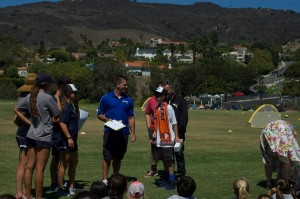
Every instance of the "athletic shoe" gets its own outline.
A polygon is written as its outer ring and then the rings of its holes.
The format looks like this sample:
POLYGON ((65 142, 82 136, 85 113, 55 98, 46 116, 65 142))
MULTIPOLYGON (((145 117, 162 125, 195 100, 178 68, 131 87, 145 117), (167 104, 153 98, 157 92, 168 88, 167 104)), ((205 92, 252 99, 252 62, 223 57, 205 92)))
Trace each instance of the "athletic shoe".
POLYGON ((68 185, 68 181, 64 181, 63 188, 67 189, 68 185))
POLYGON ((78 189, 76 188, 69 188, 69 195, 67 196, 70 196, 75 195, 78 191, 78 189))
POLYGON ((49 191, 57 191, 58 189, 58 184, 54 183, 53 182, 50 186, 49 191))
POLYGON ((104 179, 103 182, 107 187, 108 184, 108 180, 106 179, 104 179))
POLYGON ((145 175, 146 178, 151 177, 158 176, 158 172, 156 171, 151 171, 153 170, 149 171, 150 172, 146 174, 148 175, 145 175))
POLYGON ((166 187, 164 188, 167 190, 174 190, 176 188, 177 182, 175 181, 171 181, 169 182, 168 182, 166 187))
POLYGON ((58 196, 68 196, 70 194, 68 190, 66 189, 58 189, 56 193, 58 196))
POLYGON ((160 188, 166 188, 167 187, 169 182, 165 180, 162 179, 162 180, 156 182, 156 185, 160 188))

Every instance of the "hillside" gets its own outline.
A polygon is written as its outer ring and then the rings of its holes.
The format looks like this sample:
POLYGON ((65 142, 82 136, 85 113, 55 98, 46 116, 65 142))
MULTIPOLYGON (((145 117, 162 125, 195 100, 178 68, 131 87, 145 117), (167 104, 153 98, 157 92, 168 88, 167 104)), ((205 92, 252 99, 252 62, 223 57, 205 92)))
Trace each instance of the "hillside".
POLYGON ((102 40, 109 39, 118 39, 121 37, 130 37, 135 41, 140 42, 150 38, 163 38, 173 40, 189 40, 214 30, 218 32, 220 42, 236 42, 242 40, 257 40, 265 42, 273 42, 282 44, 300 38, 300 14, 292 11, 275 10, 267 9, 233 9, 220 7, 211 3, 197 3, 193 5, 184 5, 139 3, 127 0, 76 0, 74 1, 66 1, 54 3, 47 2, 35 3, 19 6, 9 7, 0 9, 0 34, 10 34, 22 42, 23 46, 30 47, 38 47, 40 41, 44 41, 46 47, 68 46, 83 43, 85 39, 92 40, 94 45, 99 44, 102 40))

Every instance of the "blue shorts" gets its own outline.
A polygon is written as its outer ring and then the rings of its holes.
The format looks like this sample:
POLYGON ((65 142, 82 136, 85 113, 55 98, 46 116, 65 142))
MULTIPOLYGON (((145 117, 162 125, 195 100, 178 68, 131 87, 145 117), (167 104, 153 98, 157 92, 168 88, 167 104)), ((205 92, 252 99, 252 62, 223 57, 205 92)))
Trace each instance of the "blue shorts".
POLYGON ((28 139, 25 137, 16 136, 16 140, 19 148, 21 150, 27 150, 28 148, 28 139))
POLYGON ((46 148, 50 149, 51 147, 51 142, 41 141, 36 140, 28 138, 27 137, 28 141, 28 148, 46 148))
POLYGON ((61 140, 59 143, 58 150, 59 148, 59 152, 65 151, 68 152, 77 152, 78 150, 78 146, 77 141, 74 141, 74 148, 70 149, 69 146, 68 141, 66 140, 61 140))
POLYGON ((59 152, 59 147, 57 142, 52 142, 52 147, 51 152, 52 156, 59 157, 60 153, 59 152))

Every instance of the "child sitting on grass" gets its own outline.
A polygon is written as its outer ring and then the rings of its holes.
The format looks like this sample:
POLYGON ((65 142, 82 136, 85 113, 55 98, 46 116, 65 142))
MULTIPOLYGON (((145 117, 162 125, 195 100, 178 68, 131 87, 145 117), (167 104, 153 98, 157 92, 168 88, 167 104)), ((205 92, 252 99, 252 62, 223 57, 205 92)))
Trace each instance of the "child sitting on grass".
POLYGON ((194 180, 190 177, 186 176, 182 176, 177 183, 177 191, 178 195, 174 195, 168 198, 169 199, 196 199, 196 197, 193 197, 193 195, 196 189, 196 184, 194 180))
POLYGON ((241 178, 237 178, 234 182, 233 185, 233 189, 235 196, 236 199, 248 199, 249 197, 249 184, 247 179, 242 177, 241 178))

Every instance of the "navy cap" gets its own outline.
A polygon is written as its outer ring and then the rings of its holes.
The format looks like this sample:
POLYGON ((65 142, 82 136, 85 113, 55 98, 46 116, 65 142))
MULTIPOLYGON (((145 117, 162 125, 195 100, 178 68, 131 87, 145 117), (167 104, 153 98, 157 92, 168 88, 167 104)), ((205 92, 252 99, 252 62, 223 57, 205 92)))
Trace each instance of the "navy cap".
POLYGON ((71 84, 72 82, 70 78, 65 76, 64 76, 60 78, 59 78, 57 82, 58 86, 63 86, 67 84, 71 84))
POLYGON ((49 74, 43 73, 39 73, 41 74, 38 74, 37 80, 39 84, 42 84, 55 82, 51 77, 49 74))

